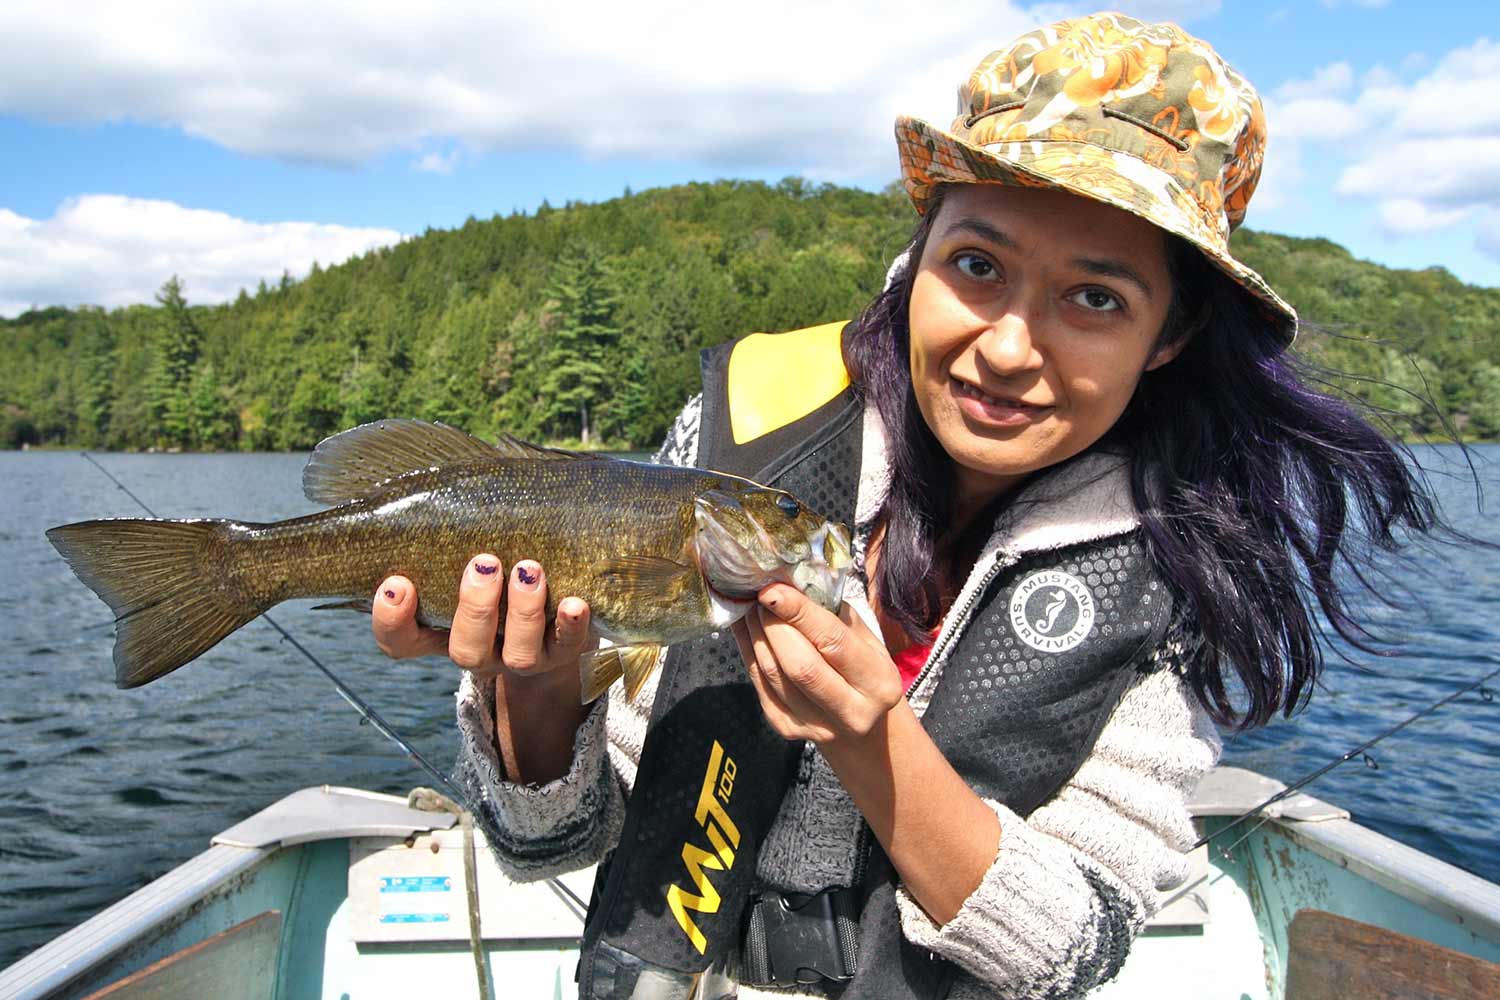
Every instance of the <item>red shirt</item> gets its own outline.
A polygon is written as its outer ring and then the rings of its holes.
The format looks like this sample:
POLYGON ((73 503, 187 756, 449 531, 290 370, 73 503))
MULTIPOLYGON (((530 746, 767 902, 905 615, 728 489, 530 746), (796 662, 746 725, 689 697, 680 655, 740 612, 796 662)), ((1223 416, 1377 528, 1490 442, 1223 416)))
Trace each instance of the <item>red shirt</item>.
POLYGON ((913 644, 893 655, 892 659, 897 667, 903 682, 903 689, 908 691, 924 665, 941 628, 941 622, 931 630, 929 642, 919 645, 913 644))

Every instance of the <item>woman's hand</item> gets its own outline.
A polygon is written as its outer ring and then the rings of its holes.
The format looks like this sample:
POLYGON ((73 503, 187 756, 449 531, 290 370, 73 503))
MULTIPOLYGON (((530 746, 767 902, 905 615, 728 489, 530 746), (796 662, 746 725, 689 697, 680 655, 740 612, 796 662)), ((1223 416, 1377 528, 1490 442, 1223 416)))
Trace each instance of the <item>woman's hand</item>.
POLYGON ((845 604, 836 617, 789 586, 779 584, 761 591, 760 604, 733 628, 767 720, 782 737, 814 741, 882 845, 912 897, 940 924, 952 919, 979 884, 996 855, 1001 834, 997 814, 964 782, 934 743, 904 699, 900 675, 882 643, 845 604))
POLYGON ((393 659, 445 653, 457 665, 484 678, 504 671, 518 679, 564 680, 560 667, 576 667, 581 654, 598 644, 589 634, 589 606, 576 596, 562 599, 550 635, 546 618, 547 585, 541 565, 528 559, 517 563, 507 578, 501 574, 500 562, 494 555, 482 554, 471 560, 460 582, 457 605, 450 630, 424 628, 416 623, 417 596, 412 581, 398 575, 387 579, 378 588, 373 601, 372 627, 378 647, 393 659), (506 579, 504 643, 497 641, 502 583, 506 579))
POLYGON ((572 761, 574 735, 588 712, 580 703, 579 656, 599 643, 590 632, 588 604, 575 596, 562 599, 552 628, 546 620, 547 584, 540 564, 526 559, 513 566, 506 585, 503 641, 497 641, 503 576, 498 558, 484 553, 471 560, 463 575, 451 629, 447 631, 419 627, 415 619, 417 600, 414 584, 402 576, 391 577, 382 583, 373 600, 372 627, 379 648, 394 658, 446 653, 455 664, 494 684, 496 747, 504 775, 512 782, 544 783, 566 774, 572 761))
POLYGON ((732 628, 768 721, 786 739, 806 739, 822 745, 868 736, 883 724, 891 710, 902 702, 903 692, 899 674, 884 645, 845 603, 836 616, 790 586, 778 584, 763 589, 757 606, 732 628))

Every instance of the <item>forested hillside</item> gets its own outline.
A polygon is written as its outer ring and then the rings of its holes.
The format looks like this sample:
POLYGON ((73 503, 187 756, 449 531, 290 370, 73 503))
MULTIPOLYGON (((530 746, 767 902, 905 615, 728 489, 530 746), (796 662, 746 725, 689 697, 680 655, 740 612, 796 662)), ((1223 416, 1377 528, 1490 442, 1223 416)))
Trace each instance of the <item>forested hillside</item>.
MULTIPOLYGON (((166 276, 156 305, 114 310, 50 308, 0 322, 7 363, 0 367, 0 445, 41 444, 115 448, 305 449, 332 432, 376 418, 401 415, 443 420, 484 436, 502 429, 532 439, 626 446, 653 445, 697 382, 697 350, 746 331, 787 329, 851 316, 870 297, 911 228, 914 216, 900 192, 871 193, 790 179, 779 184, 720 182, 654 190, 609 201, 469 222, 455 230, 435 231, 297 280, 288 277, 220 306, 192 306, 192 291, 166 276)), ((1236 235, 1237 251, 1312 320, 1331 325, 1331 333, 1304 335, 1299 349, 1354 376, 1344 387, 1409 421, 1409 433, 1440 432, 1442 419, 1402 389, 1429 395, 1468 437, 1500 436, 1500 291, 1466 286, 1441 269, 1399 272, 1356 260, 1332 243, 1249 232, 1236 235)))

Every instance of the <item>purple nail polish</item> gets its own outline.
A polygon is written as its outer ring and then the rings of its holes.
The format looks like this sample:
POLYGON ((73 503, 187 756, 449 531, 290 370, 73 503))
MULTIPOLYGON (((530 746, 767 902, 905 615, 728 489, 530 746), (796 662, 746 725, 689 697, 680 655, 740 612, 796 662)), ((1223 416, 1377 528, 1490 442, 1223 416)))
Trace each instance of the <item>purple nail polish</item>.
POLYGON ((392 589, 387 589, 383 592, 388 600, 395 601, 397 598, 396 592, 392 589))
POLYGON ((498 569, 498 565, 494 564, 481 564, 475 564, 475 569, 479 574, 487 576, 496 573, 498 569))
POLYGON ((524 566, 517 566, 517 575, 520 582, 529 586, 536 584, 540 577, 540 573, 530 571, 524 566))

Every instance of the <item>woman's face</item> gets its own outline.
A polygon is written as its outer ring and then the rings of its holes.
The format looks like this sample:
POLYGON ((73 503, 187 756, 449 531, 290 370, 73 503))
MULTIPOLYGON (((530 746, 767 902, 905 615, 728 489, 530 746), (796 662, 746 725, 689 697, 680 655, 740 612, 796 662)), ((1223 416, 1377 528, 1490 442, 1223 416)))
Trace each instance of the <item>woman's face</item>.
POLYGON ((918 405, 927 423, 957 467, 961 501, 987 501, 1028 475, 1082 452, 1104 435, 1123 412, 1143 372, 1171 360, 1177 350, 1153 351, 1173 294, 1162 231, 1129 213, 1097 202, 1055 191, 974 184, 952 188, 941 203, 914 278, 909 313, 912 380, 918 405))

